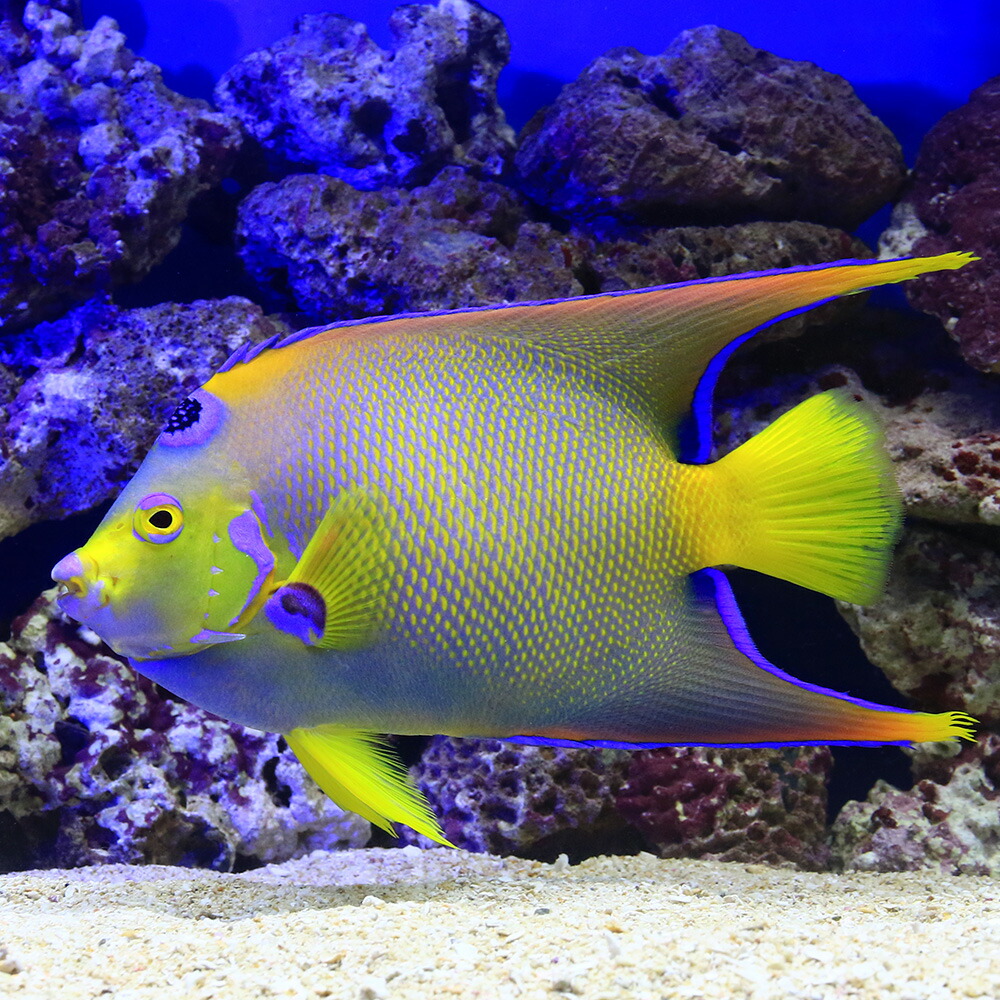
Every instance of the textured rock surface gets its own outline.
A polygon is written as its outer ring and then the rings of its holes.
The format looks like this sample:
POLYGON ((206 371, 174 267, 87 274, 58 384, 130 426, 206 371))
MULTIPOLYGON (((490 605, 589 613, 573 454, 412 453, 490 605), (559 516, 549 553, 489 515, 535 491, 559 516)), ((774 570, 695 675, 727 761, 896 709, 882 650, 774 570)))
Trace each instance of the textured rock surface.
POLYGON ((900 791, 880 780, 864 803, 848 802, 838 817, 833 827, 833 849, 836 862, 845 869, 868 871, 907 871, 930 869, 949 874, 976 874, 1000 877, 1000 737, 991 734, 978 744, 939 756, 918 753, 916 759, 917 782, 910 791, 900 791))
POLYGON ((632 49, 615 49, 596 60, 521 132, 515 164, 525 189, 536 201, 566 216, 593 220, 608 215, 641 222, 732 222, 749 218, 802 219, 851 229, 894 195, 905 175, 901 151, 891 132, 868 111, 845 81, 808 63, 790 61, 754 48, 735 33, 708 26, 681 33, 662 56, 646 57, 632 49))
POLYGON ((884 410, 887 438, 908 512, 925 519, 956 525, 1000 525, 1000 384, 990 377, 950 373, 908 402, 884 410))
MULTIPOLYGON (((584 848, 584 857, 597 852, 599 845, 623 836, 625 824, 614 808, 614 794, 622 780, 630 756, 626 751, 523 746, 490 739, 457 739, 439 736, 433 738, 419 763, 410 772, 431 803, 448 839, 455 845, 470 851, 534 856, 584 848)), ((402 827, 401 834, 410 843, 423 842, 421 837, 402 827)))
POLYGON ((509 41, 500 19, 469 0, 441 0, 435 5, 414 4, 396 8, 389 20, 394 45, 385 51, 370 39, 364 24, 331 14, 304 15, 297 21, 295 33, 245 58, 222 77, 215 92, 219 106, 235 115, 270 155, 277 170, 321 171, 368 190, 390 184, 412 185, 429 181, 442 167, 453 163, 490 175, 501 175, 513 153, 514 137, 496 100, 496 79, 509 57, 509 41))
POLYGON ((1000 372, 1000 77, 996 77, 974 91, 967 104, 949 113, 927 134, 916 162, 912 186, 894 213, 892 226, 883 237, 882 248, 887 255, 932 254, 955 250, 973 251, 983 259, 961 271, 924 277, 906 286, 912 304, 940 318, 970 364, 983 371, 1000 372))
POLYGON ((953 526, 995 526, 1000 524, 1000 395, 995 377, 970 371, 958 358, 936 321, 885 309, 869 310, 834 330, 801 339, 792 351, 782 344, 740 350, 719 381, 716 415, 717 443, 727 451, 761 430, 782 412, 817 391, 847 385, 879 413, 908 515, 953 526))
POLYGON ((189 865, 225 870, 297 857, 313 849, 363 845, 371 834, 368 822, 338 809, 312 782, 279 737, 248 730, 175 700, 144 678, 138 677, 90 632, 66 621, 50 602, 52 590, 15 623, 12 638, 0 651, 0 868, 128 862, 189 865))
POLYGON ((852 605, 839 605, 846 619, 859 637, 866 656, 886 674, 893 686, 918 706, 940 710, 953 709, 967 711, 986 725, 1000 722, 1000 557, 992 546, 937 528, 917 523, 909 526, 898 548, 886 591, 876 603, 863 608, 852 605))
POLYGON ((447 168, 428 186, 412 191, 360 192, 344 182, 325 175, 296 176, 258 186, 240 206, 237 241, 245 266, 273 307, 297 309, 316 323, 338 318, 449 308, 503 301, 579 294, 584 290, 571 271, 575 242, 539 224, 526 222, 518 198, 506 188, 493 182, 478 182, 459 168, 447 168))
POLYGON ((113 20, 102 16, 90 31, 77 31, 68 15, 33 2, 27 4, 22 27, 7 20, 0 29, 0 240, 5 248, 0 263, 0 329, 21 328, 113 286, 141 278, 178 243, 181 223, 193 198, 225 175, 242 141, 237 123, 202 102, 180 96, 163 86, 158 67, 132 54, 113 20))
MULTIPOLYGON (((586 255, 574 271, 588 292, 605 292, 759 270, 872 256, 865 244, 840 230, 803 222, 757 222, 725 226, 649 229, 632 239, 598 240, 580 246, 586 255)), ((857 297, 835 301, 782 321, 753 338, 751 350, 763 343, 800 335, 809 329, 840 322, 858 312, 862 300, 857 297)))
POLYGON ((91 508, 116 494, 135 470, 175 405, 189 392, 205 381, 236 347, 248 340, 259 341, 283 329, 265 318, 259 308, 242 298, 124 310, 100 302, 81 306, 62 319, 41 324, 0 346, 0 538, 35 522, 91 508))
MULTIPOLYGON (((727 227, 695 227, 637 232, 632 239, 598 241, 579 233, 562 234, 543 222, 532 222, 520 197, 496 182, 477 180, 457 167, 447 168, 428 185, 409 191, 362 192, 337 179, 322 175, 297 176, 259 186, 240 206, 236 240, 245 266, 272 308, 297 311, 310 321, 461 307, 507 301, 541 299, 646 286, 734 272, 866 255, 866 247, 841 231, 807 223, 756 223, 727 227)), ((787 333, 855 308, 849 302, 784 323, 787 333)))
POLYGON ((833 763, 829 747, 751 750, 704 748, 665 748, 634 753, 626 782, 617 795, 618 809, 664 857, 684 857, 794 865, 811 870, 825 869, 830 855, 826 843, 826 781, 833 763))

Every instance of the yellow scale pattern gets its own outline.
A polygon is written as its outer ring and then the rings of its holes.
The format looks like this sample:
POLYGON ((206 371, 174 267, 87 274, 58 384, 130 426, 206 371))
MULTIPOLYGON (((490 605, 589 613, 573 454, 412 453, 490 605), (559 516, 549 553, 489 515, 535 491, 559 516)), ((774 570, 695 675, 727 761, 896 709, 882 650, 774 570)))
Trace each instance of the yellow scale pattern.
POLYGON ((677 533, 670 531, 669 484, 676 463, 642 401, 625 388, 541 351, 536 347, 505 339, 390 337, 362 344, 346 336, 294 347, 297 357, 268 410, 285 427, 260 429, 260 449, 273 451, 275 439, 286 442, 288 455, 261 463, 262 488, 280 510, 279 523, 298 557, 336 492, 358 486, 383 494, 398 512, 388 630, 405 640, 422 665, 476 672, 482 680, 483 711, 531 722, 511 688, 567 706, 600 703, 596 688, 641 693, 641 677, 666 660, 675 643, 680 582, 689 570, 678 563, 677 533))

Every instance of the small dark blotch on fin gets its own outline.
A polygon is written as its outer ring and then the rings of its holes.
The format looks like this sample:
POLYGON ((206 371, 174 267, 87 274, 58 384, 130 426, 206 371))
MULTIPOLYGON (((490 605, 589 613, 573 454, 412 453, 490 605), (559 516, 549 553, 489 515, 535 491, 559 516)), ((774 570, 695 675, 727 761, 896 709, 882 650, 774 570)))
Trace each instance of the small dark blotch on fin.
POLYGON ((326 608, 324 599, 314 587, 301 582, 293 582, 284 585, 275 592, 267 602, 264 609, 267 616, 275 628, 297 637, 305 644, 314 645, 323 635, 326 623, 326 608))

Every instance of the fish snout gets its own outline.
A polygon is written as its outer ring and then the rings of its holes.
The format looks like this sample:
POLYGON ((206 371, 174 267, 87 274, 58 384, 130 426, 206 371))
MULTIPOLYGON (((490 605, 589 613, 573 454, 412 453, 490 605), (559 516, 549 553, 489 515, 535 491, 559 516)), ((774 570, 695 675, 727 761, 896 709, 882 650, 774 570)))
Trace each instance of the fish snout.
POLYGON ((74 551, 61 559, 52 569, 51 576, 53 580, 66 586, 68 592, 76 596, 81 596, 85 589, 83 581, 85 573, 85 566, 78 552, 74 551))
POLYGON ((95 561, 79 549, 62 558, 53 568, 50 575, 54 581, 63 585, 64 589, 57 598, 57 603, 66 613, 80 621, 86 621, 88 617, 108 604, 110 597, 105 588, 105 581, 98 578, 97 567, 95 561))

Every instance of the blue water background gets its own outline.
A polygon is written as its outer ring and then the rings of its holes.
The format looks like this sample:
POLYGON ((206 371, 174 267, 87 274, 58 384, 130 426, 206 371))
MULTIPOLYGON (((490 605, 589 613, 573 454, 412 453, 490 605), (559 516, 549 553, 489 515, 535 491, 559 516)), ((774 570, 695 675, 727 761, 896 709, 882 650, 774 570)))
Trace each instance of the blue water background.
MULTIPOLYGON (((615 46, 632 46, 647 54, 660 53, 681 30, 712 23, 742 33, 754 45, 786 58, 810 61, 849 80, 866 103, 898 134, 910 161, 922 135, 946 111, 964 102, 972 89, 1000 71, 1000 0, 911 0, 807 2, 800 0, 561 0, 496 0, 485 5, 504 20, 512 42, 511 62, 500 79, 500 99, 515 129, 597 56, 615 46)), ((117 18, 133 50, 163 67, 166 83, 184 94, 209 98, 217 77, 241 57, 290 33, 297 15, 330 10, 366 23, 373 40, 389 46, 388 18, 396 0, 82 0, 87 26, 103 13, 117 18)))

